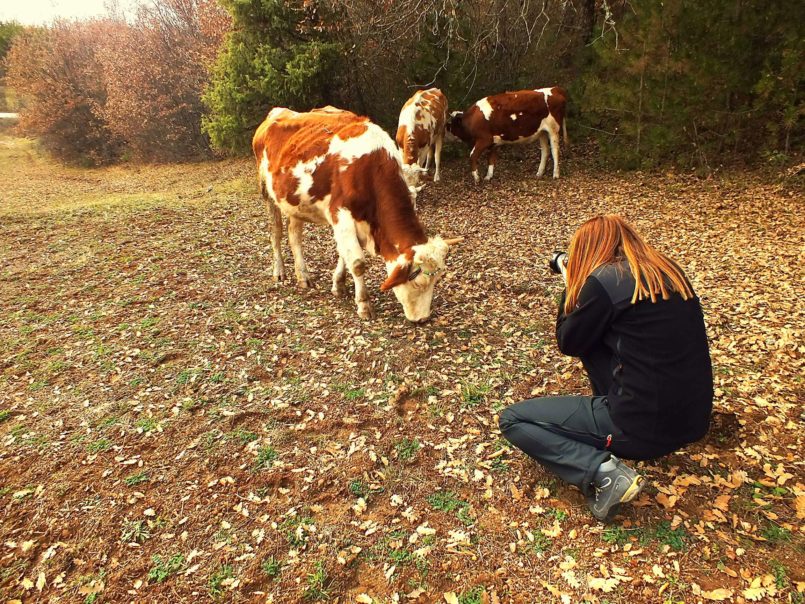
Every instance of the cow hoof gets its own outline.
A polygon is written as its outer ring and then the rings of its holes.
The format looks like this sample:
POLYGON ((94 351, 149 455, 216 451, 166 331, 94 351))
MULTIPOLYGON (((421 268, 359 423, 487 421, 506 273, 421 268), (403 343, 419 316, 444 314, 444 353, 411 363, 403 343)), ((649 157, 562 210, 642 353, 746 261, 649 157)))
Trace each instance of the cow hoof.
POLYGON ((361 319, 366 320, 371 320, 375 319, 375 312, 372 306, 367 304, 359 305, 358 311, 358 315, 361 319))
POLYGON ((314 285, 309 277, 305 277, 297 280, 298 287, 302 289, 306 289, 310 288, 314 285))
POLYGON ((331 291, 334 297, 344 297, 347 293, 345 284, 341 283, 333 287, 331 291))
POLYGON ((441 180, 439 175, 438 174, 433 176, 433 182, 439 182, 441 180))
POLYGON ((284 273, 280 273, 278 274, 274 274, 273 278, 275 282, 279 283, 285 281, 286 281, 286 277, 284 273))

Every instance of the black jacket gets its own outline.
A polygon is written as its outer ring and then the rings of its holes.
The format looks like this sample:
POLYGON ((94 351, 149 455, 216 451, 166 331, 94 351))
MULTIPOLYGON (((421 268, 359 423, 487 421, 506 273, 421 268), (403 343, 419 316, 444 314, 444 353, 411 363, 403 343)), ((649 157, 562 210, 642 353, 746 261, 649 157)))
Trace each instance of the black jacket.
POLYGON ((679 446, 700 439, 708 430, 713 398, 713 377, 702 311, 697 296, 686 301, 676 293, 667 300, 630 302, 636 285, 626 261, 598 267, 584 283, 575 309, 566 316, 563 311, 565 294, 562 296, 556 330, 559 348, 564 354, 580 357, 592 384, 594 394, 607 397, 613 421, 628 437, 679 446))

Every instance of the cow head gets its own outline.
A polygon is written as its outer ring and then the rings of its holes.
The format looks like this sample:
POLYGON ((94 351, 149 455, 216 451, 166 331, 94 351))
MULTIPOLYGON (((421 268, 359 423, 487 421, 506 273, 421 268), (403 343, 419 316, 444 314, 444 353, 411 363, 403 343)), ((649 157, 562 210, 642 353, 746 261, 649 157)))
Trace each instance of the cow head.
POLYGON ((430 316, 435 284, 444 273, 448 254, 448 242, 437 236, 428 239, 426 243, 413 246, 409 252, 400 255, 395 261, 386 262, 388 277, 381 287, 383 291, 393 289, 396 297, 403 307, 404 313, 408 320, 415 323, 427 320, 430 316))
POLYGON ((448 134, 455 138, 466 142, 467 134, 463 121, 464 116, 464 112, 460 111, 452 111, 450 114, 445 125, 446 130, 448 134))
POLYGON ((414 209, 416 210, 416 204, 417 194, 423 189, 425 185, 421 184, 422 176, 427 170, 416 164, 407 164, 403 163, 402 168, 404 179, 409 191, 414 209))

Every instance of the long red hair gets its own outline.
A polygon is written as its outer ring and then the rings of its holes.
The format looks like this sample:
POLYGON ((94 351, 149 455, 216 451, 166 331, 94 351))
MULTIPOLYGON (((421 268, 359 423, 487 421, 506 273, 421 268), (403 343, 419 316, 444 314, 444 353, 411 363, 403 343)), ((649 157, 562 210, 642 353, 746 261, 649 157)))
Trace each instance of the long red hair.
POLYGON ((658 295, 667 300, 672 292, 677 292, 686 300, 693 297, 693 291, 683 272, 674 262, 641 239, 634 229, 622 218, 616 215, 602 215, 591 219, 580 226, 571 239, 566 270, 567 290, 564 308, 566 315, 574 309, 585 281, 594 270, 605 264, 626 260, 636 283, 632 303, 645 299, 656 302, 658 295))

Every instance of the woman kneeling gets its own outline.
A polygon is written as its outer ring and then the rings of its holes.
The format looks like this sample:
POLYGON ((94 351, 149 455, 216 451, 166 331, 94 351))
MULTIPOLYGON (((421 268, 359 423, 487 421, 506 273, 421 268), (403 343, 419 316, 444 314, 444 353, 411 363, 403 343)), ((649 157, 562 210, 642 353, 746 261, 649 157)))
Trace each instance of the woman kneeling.
POLYGON ((635 498, 643 485, 643 478, 619 459, 644 460, 661 457, 703 437, 708 430, 712 406, 713 380, 704 322, 699 301, 680 267, 641 239, 629 224, 618 216, 608 215, 590 219, 577 230, 571 241, 566 264, 560 267, 567 286, 560 302, 555 334, 562 353, 580 358, 591 382, 593 396, 560 396, 526 400, 506 408, 500 415, 500 428, 505 438, 558 476, 583 490, 593 515, 601 521, 611 518, 622 504, 635 498))

